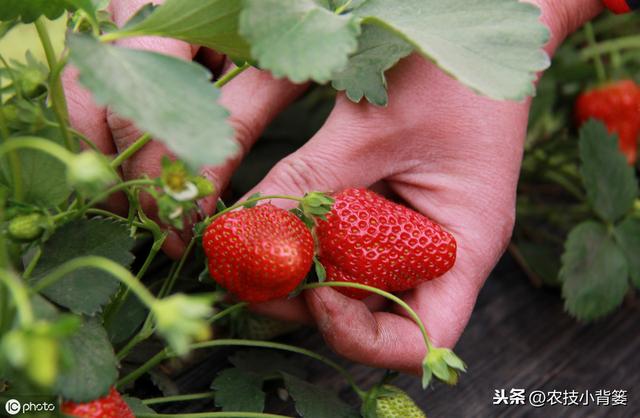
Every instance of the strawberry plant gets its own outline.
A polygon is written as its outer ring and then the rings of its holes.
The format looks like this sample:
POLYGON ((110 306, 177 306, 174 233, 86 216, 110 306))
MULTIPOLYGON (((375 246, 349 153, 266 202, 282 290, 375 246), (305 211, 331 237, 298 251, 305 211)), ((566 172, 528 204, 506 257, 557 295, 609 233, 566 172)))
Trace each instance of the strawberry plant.
MULTIPOLYGON (((217 410, 180 416, 214 416, 274 417, 265 412, 265 382, 276 380, 286 388, 300 416, 312 418, 358 416, 358 406, 346 404, 334 391, 308 383, 284 352, 320 361, 342 375, 362 402, 360 414, 367 417, 423 416, 406 394, 385 381, 363 390, 339 364, 307 349, 276 342, 227 336, 212 331, 222 323, 237 322, 249 303, 274 299, 320 287, 334 287, 352 295, 377 294, 400 306, 419 329, 427 352, 422 365, 423 387, 437 380, 454 385, 467 366, 449 348, 437 347, 429 338, 429 327, 408 304, 394 294, 443 275, 455 263, 457 246, 454 236, 424 216, 365 190, 309 191, 303 196, 255 195, 230 206, 219 200, 215 214, 205 212, 199 202, 219 192, 201 173, 205 166, 223 163, 239 148, 226 109, 219 103, 221 87, 252 66, 295 81, 330 85, 353 101, 385 106, 389 100, 384 73, 412 52, 430 60, 470 88, 493 99, 521 100, 533 94, 536 73, 549 65, 542 47, 549 36, 534 6, 513 0, 486 0, 482 2, 422 0, 395 2, 388 0, 167 0, 160 6, 146 5, 120 27, 111 21, 105 0, 4 1, 0 1, 0 37, 26 24, 35 28, 46 62, 42 63, 25 49, 23 62, 0 57, 0 390, 3 396, 20 398, 21 394, 49 397, 69 416, 155 416, 154 406, 169 402, 214 398, 217 410), (134 392, 138 379, 155 372, 170 359, 187 359, 199 350, 225 346, 263 349, 235 353, 212 383, 213 393, 166 396, 143 401, 120 394, 134 392), (60 76, 71 66, 96 103, 135 123, 143 133, 115 157, 102 154, 93 139, 74 129, 60 76), (204 66, 158 53, 125 48, 115 42, 145 36, 172 38, 209 48, 229 57, 238 66, 215 80, 204 66), (154 138, 177 157, 163 160, 160 175, 122 180, 120 170, 154 138), (164 259, 160 249, 176 230, 190 237, 184 253, 167 271, 154 274, 154 267, 164 259), (62 17, 68 22, 63 49, 53 44, 47 21, 62 17), (118 194, 129 202, 126 213, 109 210, 108 199, 118 194), (292 200, 299 205, 289 212, 269 204, 277 200, 292 200), (133 353, 145 346, 156 350, 142 361, 132 359, 133 353), (144 211, 144 199, 152 199, 157 211, 144 211)), ((601 224, 589 223, 576 231, 567 255, 566 282, 571 290, 572 267, 588 249, 581 249, 584 236, 599 238, 608 252, 619 254, 615 266, 627 269, 624 241, 633 242, 638 223, 628 214, 637 193, 629 166, 617 167, 608 180, 627 184, 623 191, 590 176, 602 161, 596 158, 583 169, 590 180, 589 201, 616 232, 614 239, 601 224)), ((589 138, 604 135, 588 122, 580 152, 587 158, 598 154, 615 161, 621 158, 608 137, 599 142, 589 138)))
POLYGON ((626 297, 633 298, 640 284, 638 265, 640 258, 640 202, 637 159, 640 113, 640 97, 637 82, 640 76, 640 61, 636 50, 628 46, 629 40, 637 40, 637 36, 623 36, 634 31, 639 22, 638 16, 605 15, 572 36, 560 49, 555 63, 540 81, 539 96, 534 100, 518 198, 518 223, 510 250, 528 274, 534 283, 561 287, 566 309, 572 316, 584 321, 591 321, 609 314, 622 304, 626 297))

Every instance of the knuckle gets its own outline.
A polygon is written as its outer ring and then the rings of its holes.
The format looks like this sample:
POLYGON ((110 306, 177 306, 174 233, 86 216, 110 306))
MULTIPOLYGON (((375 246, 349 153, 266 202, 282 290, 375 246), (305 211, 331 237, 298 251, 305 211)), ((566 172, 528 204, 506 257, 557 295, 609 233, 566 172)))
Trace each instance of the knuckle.
POLYGON ((228 120, 234 129, 235 133, 235 137, 241 148, 242 155, 246 155, 257 138, 260 133, 260 128, 256 120, 235 117, 231 115, 228 120))
POLYGON ((131 121, 117 114, 110 109, 107 109, 107 123, 112 133, 114 142, 119 149, 126 147, 140 136, 140 132, 131 121))
POLYGON ((300 156, 292 156, 284 159, 275 166, 273 173, 273 177, 276 183, 292 187, 301 192, 307 192, 325 183, 324 181, 328 168, 323 166, 323 174, 320 173, 314 162, 306 157, 300 156))

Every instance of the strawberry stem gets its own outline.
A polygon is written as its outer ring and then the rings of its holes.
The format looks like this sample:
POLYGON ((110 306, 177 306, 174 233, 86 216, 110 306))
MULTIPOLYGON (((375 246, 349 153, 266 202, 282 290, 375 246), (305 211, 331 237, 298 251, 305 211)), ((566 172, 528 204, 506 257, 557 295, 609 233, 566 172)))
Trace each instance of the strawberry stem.
POLYGON ((141 401, 146 405, 150 405, 175 402, 179 402, 196 400, 209 399, 213 399, 216 392, 210 392, 206 392, 189 394, 181 395, 169 396, 165 397, 149 398, 141 401))
POLYGON ((115 169, 120 166, 123 162, 129 158, 137 152, 149 142, 152 140, 150 133, 145 133, 134 142, 115 158, 111 161, 111 167, 115 169))
MULTIPOLYGON (((600 83, 603 83, 607 81, 607 77, 601 53, 597 53, 593 55, 595 69, 596 71, 597 77, 600 83)), ((598 44, 597 43, 593 26, 589 21, 584 27, 586 37, 588 44, 592 47, 598 44)))
MULTIPOLYGON (((24 193, 22 181, 21 162, 18 154, 15 150, 9 153, 9 164, 11 172, 11 177, 14 195, 15 199, 20 202, 24 198, 24 193)), ((0 111, 0 139, 4 142, 10 138, 10 134, 4 117, 4 113, 0 111)), ((10 69, 2 57, 0 55, 0 59, 4 64, 8 71, 10 69)))
POLYGON ((591 59, 604 54, 617 52, 624 49, 635 49, 640 48, 640 35, 631 35, 633 36, 622 37, 606 41, 590 43, 590 45, 582 50, 580 54, 581 58, 585 60, 591 59))
POLYGON ((44 18, 40 17, 34 22, 36 30, 43 48, 50 71, 50 78, 49 82, 51 87, 50 97, 53 110, 59 125, 60 130, 65 142, 67 149, 76 152, 77 148, 68 129, 68 112, 66 100, 60 76, 61 70, 57 70, 58 62, 49 34, 44 22, 44 18))
POLYGON ((217 313, 207 320, 210 324, 238 310, 245 308, 249 304, 245 302, 239 302, 217 313))
POLYGON ((40 292, 47 287, 52 285, 71 272, 82 268, 93 267, 107 272, 130 288, 142 302, 150 308, 152 308, 156 300, 146 287, 139 282, 126 268, 108 258, 96 256, 88 256, 73 259, 61 265, 54 270, 39 281, 30 289, 31 293, 36 293, 40 292))
POLYGON ((422 382, 423 388, 428 387, 434 375, 442 381, 448 384, 453 385, 457 383, 459 371, 466 371, 466 365, 450 349, 437 347, 432 344, 429 337, 423 322, 414 310, 404 301, 391 293, 369 286, 357 283, 347 282, 324 282, 320 283, 313 283, 305 285, 302 289, 310 289, 322 287, 347 287, 371 292, 384 297, 398 304, 405 310, 418 326, 424 338, 425 344, 427 348, 427 353, 422 363, 423 371, 422 382))
MULTIPOLYGON (((258 341, 242 339, 220 339, 204 342, 191 344, 188 349, 192 350, 225 346, 239 346, 267 348, 291 352, 309 357, 319 361, 332 368, 342 375, 359 397, 364 400, 366 396, 366 392, 361 389, 355 382, 350 374, 341 366, 335 362, 319 354, 309 350, 291 345, 267 341, 258 341)), ((147 372, 165 360, 176 356, 177 354, 167 346, 166 348, 159 352, 138 368, 117 382, 116 387, 121 387, 134 381, 147 372)))
POLYGON ((310 283, 304 286, 302 290, 324 287, 347 287, 367 291, 381 296, 394 302, 403 308, 418 326, 423 337, 427 348, 430 351, 436 348, 431 342, 423 322, 417 314, 405 301, 390 293, 377 288, 357 283, 347 282, 323 282, 321 283, 310 283))
POLYGON ((250 64, 245 62, 242 66, 236 67, 219 78, 214 84, 215 88, 220 88, 225 85, 241 73, 251 66, 250 64))
MULTIPOLYGON (((3 283, 9 290, 13 297, 13 299, 19 314, 20 322, 23 327, 29 327, 34 321, 34 316, 30 301, 28 290, 20 280, 12 273, 7 270, 0 270, 0 283, 3 283)), ((6 318, 0 318, 4 320, 6 318)))

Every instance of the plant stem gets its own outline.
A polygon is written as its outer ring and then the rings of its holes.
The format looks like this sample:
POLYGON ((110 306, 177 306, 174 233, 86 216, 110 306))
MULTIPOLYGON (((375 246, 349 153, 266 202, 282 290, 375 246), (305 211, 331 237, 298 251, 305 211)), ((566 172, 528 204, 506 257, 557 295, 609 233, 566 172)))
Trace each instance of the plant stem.
MULTIPOLYGON (((160 250, 167 236, 167 233, 162 233, 159 238, 155 238, 151 248, 143 264, 136 274, 136 279, 140 281, 153 261, 160 250)), ((104 315, 104 321, 108 328, 116 314, 121 308, 128 296, 130 291, 128 287, 125 287, 116 298, 116 300, 110 304, 104 315)))
POLYGON ((633 49, 640 48, 640 35, 633 35, 631 36, 621 37, 614 39, 597 43, 595 42, 589 42, 589 46, 583 49, 580 54, 581 58, 585 60, 591 59, 600 56, 604 54, 616 52, 625 49, 633 49))
MULTIPOLYGON (((85 213, 97 215, 111 218, 125 223, 129 223, 128 219, 112 213, 105 210, 93 208, 88 208, 85 213)), ((139 222, 133 222, 132 225, 138 228, 148 229, 143 223, 139 222)))
POLYGON ((228 418, 290 418, 290 417, 281 415, 265 413, 245 412, 201 412, 203 413, 173 414, 158 414, 152 413, 144 414, 137 414, 137 418, 219 418, 223 417, 228 418))
POLYGON ((41 291, 47 287, 52 285, 69 273, 78 269, 92 267, 102 270, 110 274, 130 288, 136 295, 147 307, 152 308, 156 300, 146 287, 139 282, 128 270, 121 265, 105 257, 93 256, 86 256, 73 259, 61 265, 43 278, 30 289, 33 294, 41 291))
POLYGON ((215 392, 202 392, 204 393, 199 393, 180 395, 146 399, 141 402, 146 405, 150 405, 166 403, 175 402, 179 402, 195 400, 209 399, 214 397, 215 392))
POLYGON ((89 208, 97 204, 112 194, 121 190, 126 189, 130 187, 141 186, 152 186, 156 184, 156 181, 148 179, 136 179, 119 183, 104 191, 95 197, 81 208, 79 209, 79 213, 82 214, 86 212, 89 208))
POLYGON ((339 15, 341 14, 351 5, 352 1, 353 0, 348 0, 341 6, 336 9, 334 13, 337 15, 339 15))
POLYGON ((24 280, 25 280, 31 277, 31 275, 42 255, 42 247, 38 246, 34 255, 27 266, 26 267, 24 272, 22 276, 24 280))
MULTIPOLYGON (((19 202, 24 198, 24 194, 20 166, 20 159, 18 154, 15 150, 10 152, 8 158, 11 171, 11 180, 12 178, 14 196, 15 200, 19 202)), ((0 110, 0 136, 2 142, 9 141, 10 135, 4 116, 4 113, 0 110)))
POLYGON ((193 237, 185 249, 180 260, 179 261, 176 268, 172 272, 172 273, 167 280, 166 285, 167 286, 163 286, 159 293, 159 297, 163 297, 171 292, 180 273, 184 265, 196 242, 196 237, 193 237))
POLYGON ((230 314, 231 313, 244 308, 249 304, 245 302, 239 302, 215 314, 210 318, 208 320, 209 323, 212 323, 230 314))
MULTIPOLYGON (((607 79, 606 73, 601 54, 598 53, 593 56, 596 73, 598 78, 599 82, 604 83, 607 79)), ((586 37, 588 42, 591 47, 597 44, 594 31, 592 23, 586 23, 584 28, 586 37)))
MULTIPOLYGON (((307 356, 323 363, 332 368, 342 375, 357 394, 364 400, 365 392, 359 388, 349 373, 344 368, 333 361, 321 355, 309 350, 298 347, 280 343, 265 341, 258 341, 239 339, 221 339, 216 340, 190 344, 190 350, 227 346, 238 346, 267 348, 291 352, 307 356)), ((165 360, 176 356, 176 354, 168 348, 165 348, 150 359, 145 363, 118 382, 116 386, 121 387, 135 380, 165 360)))
POLYGON ((113 159, 111 163, 111 167, 115 169, 115 168, 119 167, 122 163, 133 155, 148 143, 152 139, 150 133, 145 133, 114 159, 113 159))
POLYGON ((229 82, 234 78, 251 66, 250 64, 245 62, 242 66, 236 67, 219 78, 214 84, 215 88, 220 88, 225 85, 229 82))
POLYGON ((13 297, 14 302, 18 311, 21 325, 24 327, 30 326, 34 321, 34 316, 30 301, 28 290, 20 280, 12 273, 7 270, 0 270, 0 282, 5 284, 5 285, 9 290, 13 297))
POLYGON ((74 154, 69 151, 65 148, 51 141, 36 137, 24 136, 26 137, 14 137, 10 140, 0 145, 0 156, 13 150, 24 148, 33 149, 50 155, 68 165, 74 157, 74 154))
POLYGON ((52 107, 58 121, 63 138, 64 138, 67 149, 73 151, 77 150, 70 133, 68 129, 68 110, 60 76, 62 68, 58 68, 58 62, 56 58, 54 49, 47 29, 43 18, 39 17, 34 23, 43 48, 50 71, 50 79, 49 81, 51 89, 50 94, 52 107))
POLYGON ((385 291, 369 286, 357 283, 347 282, 323 282, 321 283, 310 283, 302 287, 303 290, 324 287, 345 287, 363 290, 379 295, 394 302, 403 308, 415 322, 419 328, 423 336, 426 345, 429 351, 435 348, 431 342, 423 322, 417 314, 406 302, 394 295, 385 291))

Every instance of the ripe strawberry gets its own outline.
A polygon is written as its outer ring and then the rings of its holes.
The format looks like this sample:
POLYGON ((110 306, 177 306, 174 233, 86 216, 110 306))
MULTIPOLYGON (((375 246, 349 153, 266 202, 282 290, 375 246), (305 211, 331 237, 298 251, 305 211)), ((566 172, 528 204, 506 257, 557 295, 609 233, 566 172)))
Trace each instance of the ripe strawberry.
MULTIPOLYGON (((319 257, 326 270, 328 280, 355 282, 394 292, 408 290, 423 282, 440 276, 446 272, 454 265, 456 254, 456 242, 452 235, 424 216, 408 208, 390 201, 375 193, 365 189, 347 189, 334 196, 335 200, 334 206, 324 221, 318 222, 317 233, 320 251, 319 257)), ((365 291, 343 288, 338 288, 342 293, 355 298, 363 298, 369 294, 365 291)))
POLYGON ((208 258, 210 274, 218 283, 241 300, 249 302, 260 302, 285 297, 299 285, 311 268, 314 252, 314 242, 310 232, 303 222, 292 213, 269 204, 264 204, 253 208, 234 211, 221 216, 208 226, 203 238, 203 245, 208 258))
POLYGON ((102 398, 86 403, 76 403, 69 401, 62 403, 62 412, 68 416, 83 418, 135 418, 134 414, 113 386, 108 395, 102 398))
POLYGON ((382 392, 376 400, 376 412, 377 418, 426 418, 426 416, 422 410, 418 407, 408 394, 395 386, 385 385, 381 387, 382 392))
POLYGON ((620 150, 626 155, 629 164, 635 164, 637 157, 638 140, 640 133, 640 87, 633 80, 622 80, 585 92, 578 97, 575 108, 576 122, 580 125, 593 117, 606 124, 609 132, 618 134, 620 150))

